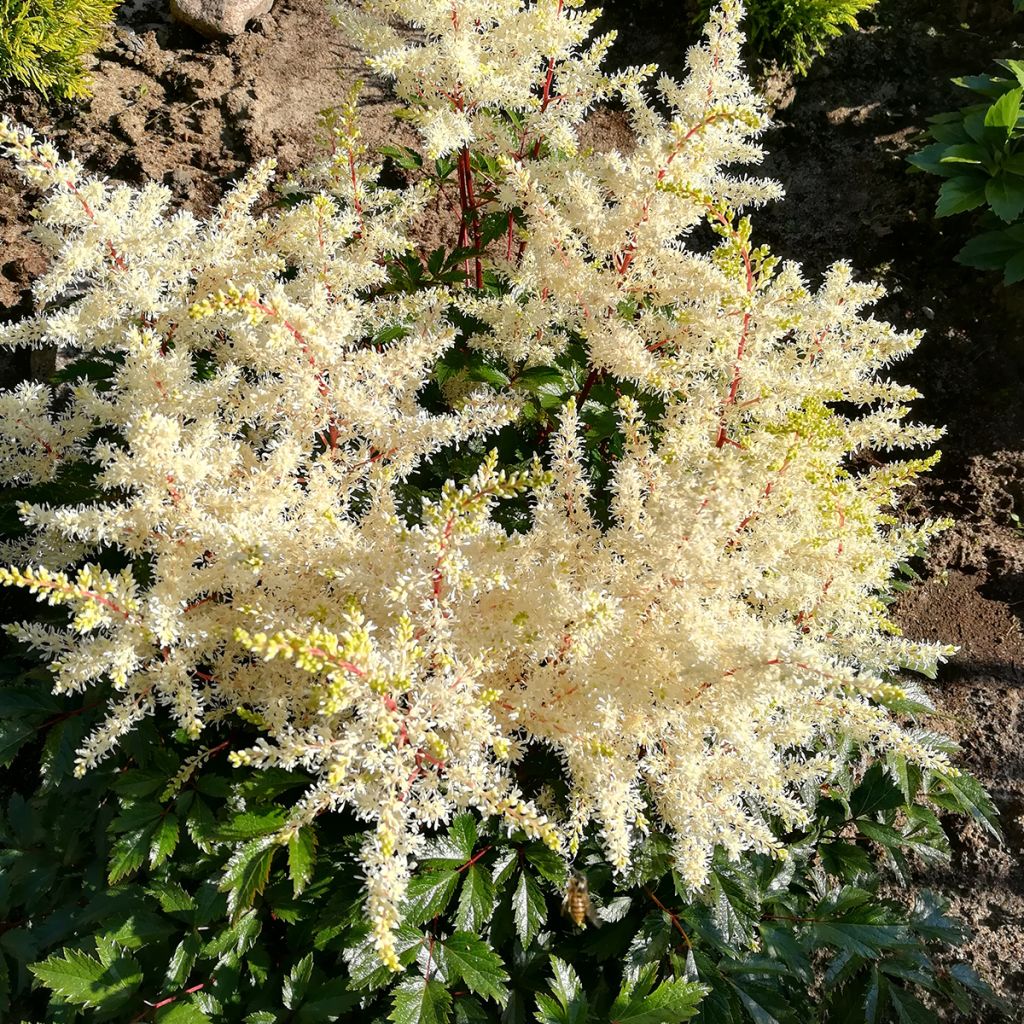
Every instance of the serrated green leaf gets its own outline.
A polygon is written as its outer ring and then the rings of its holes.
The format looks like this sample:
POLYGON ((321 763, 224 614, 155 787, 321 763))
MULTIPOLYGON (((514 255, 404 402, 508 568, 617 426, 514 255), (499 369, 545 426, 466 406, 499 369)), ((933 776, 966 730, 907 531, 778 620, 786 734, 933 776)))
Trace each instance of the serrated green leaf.
POLYGON ((177 816, 172 813, 168 813, 161 818, 154 831, 150 844, 149 857, 151 866, 156 867, 165 861, 174 851, 178 843, 180 831, 177 816))
POLYGON ((822 865, 829 874, 850 882, 859 874, 870 873, 873 869, 873 864, 866 850, 852 843, 838 842, 828 842, 819 844, 818 853, 822 865))
POLYGON ((410 978, 399 984, 394 991, 392 1006, 388 1019, 396 1024, 449 1024, 451 1007, 451 997, 444 985, 433 979, 425 981, 421 978, 410 978))
POLYGON ((421 859, 426 862, 442 862, 460 866, 472 858, 475 845, 477 841, 477 828, 473 815, 463 814, 455 818, 444 835, 434 838, 429 841, 421 859))
POLYGON ((40 981, 64 1000, 75 1004, 92 1007, 102 1007, 107 1011, 124 1002, 142 981, 143 975, 139 964, 131 957, 122 956, 105 965, 82 951, 65 948, 61 954, 53 954, 43 962, 30 964, 29 968, 40 981))
POLYGON ((501 959, 482 939, 466 931, 459 931, 443 942, 446 963, 452 977, 460 977, 469 989, 476 994, 493 999, 503 1006, 509 995, 507 986, 508 976, 501 959))
POLYGON ((789 1015, 791 1007, 785 995, 775 989, 747 978, 737 979, 730 977, 728 981, 744 1008, 756 1024, 781 1024, 789 1015))
POLYGON ((162 910, 167 913, 183 912, 193 910, 196 906, 195 900, 179 883, 161 880, 153 880, 147 886, 146 891, 158 900, 162 910))
POLYGON ((490 384, 496 388, 509 387, 510 379, 506 373, 500 368, 484 363, 472 367, 468 372, 467 376, 472 380, 490 384))
POLYGON ((559 889, 564 888, 567 883, 567 868, 564 859, 557 853, 541 842, 535 842, 527 846, 525 852, 527 860, 537 871, 540 875, 559 889))
MULTIPOLYGON (((961 773, 957 775, 934 773, 931 780, 932 786, 937 782, 940 790, 949 796, 957 809, 967 814, 995 838, 1001 840, 1002 834, 999 825, 999 815, 988 794, 977 780, 967 773, 961 773)), ((933 791, 930 795, 935 799, 936 795, 933 791)))
POLYGON ((36 728, 31 722, 20 720, 13 720, 0 724, 0 766, 7 767, 14 759, 20 750, 36 734, 36 728))
POLYGON ((148 827, 121 835, 111 847, 108 868, 108 882, 113 886, 140 868, 148 856, 153 827, 148 827))
POLYGON ((228 914, 233 920, 252 905, 256 896, 262 892, 268 880, 274 855, 279 847, 277 843, 265 838, 251 842, 236 852, 228 862, 219 888, 228 894, 228 914))
POLYGON ((342 1020, 350 1019, 345 1014, 360 1002, 360 994, 352 991, 346 978, 334 978, 310 991, 296 1014, 297 1024, 321 1024, 325 1021, 342 1020))
POLYGON ((524 947, 528 946, 539 931, 547 915, 546 900, 537 882, 527 870, 520 873, 512 904, 516 930, 524 947))
MULTIPOLYGON (((348 966, 349 984, 354 989, 377 989, 394 981, 394 974, 381 963, 379 955, 373 945, 369 925, 361 925, 351 931, 351 943, 344 951, 343 956, 348 966)), ((400 964, 407 966, 415 960, 418 951, 424 942, 423 933, 418 929, 404 923, 394 933, 394 943, 400 964)))
POLYGON ((288 841, 288 860, 289 876, 292 882, 294 895, 299 896, 311 880, 316 858, 317 835, 312 826, 308 825, 303 827, 288 841))
POLYGON ((501 888, 513 874, 517 861, 517 853, 515 849, 509 849, 499 855, 492 867, 492 876, 496 889, 501 888))
POLYGON ((203 944, 202 940, 197 932, 191 932, 186 934, 176 947, 169 961, 165 978, 166 988, 177 989, 183 988, 194 966, 203 944))
POLYGON ((465 873, 455 918, 456 928, 476 933, 489 921, 494 911, 495 899, 495 887, 489 875, 477 865, 472 865, 465 873))
POLYGON ((313 964, 313 953, 308 953, 294 964, 282 983, 282 1003, 286 1009, 295 1010, 303 1000, 311 979, 313 964))
POLYGON ((536 1018, 543 1024, 585 1024, 589 1010, 589 1005, 583 990, 579 977, 571 966, 556 956, 549 956, 553 976, 549 983, 554 998, 543 993, 536 994, 537 1011, 536 1018))
POLYGON ((661 960, 667 952, 671 943, 672 929, 665 914, 659 910, 648 914, 632 938, 623 960, 623 978, 629 981, 634 981, 639 978, 641 972, 649 963, 661 960))
POLYGON ((657 966, 652 964, 638 980, 635 986, 626 986, 619 994, 608 1013, 613 1024, 678 1024, 695 1016, 700 1002, 706 991, 704 986, 683 980, 667 980, 651 991, 650 986, 657 974, 657 966))
POLYGON ((875 762, 868 770, 859 784, 850 795, 850 809, 852 817, 858 818, 881 811, 892 809, 902 806, 904 802, 903 794, 885 771, 881 762, 875 762))
POLYGON ((281 830, 287 819, 285 810, 277 806, 256 811, 248 811, 235 815, 228 821, 217 825, 214 835, 216 841, 234 843, 241 842, 275 834, 281 830))
POLYGON ((894 949, 913 944, 913 940, 909 938, 905 926, 896 924, 878 924, 835 921, 815 923, 812 930, 816 944, 833 946, 864 958, 871 958, 886 949, 894 949))
POLYGON ((216 829, 216 823, 213 813, 207 804, 202 799, 196 798, 186 818, 186 827, 192 841, 204 852, 208 853, 214 848, 214 837, 216 829))
POLYGON ((158 1011, 155 1020, 160 1024, 211 1024, 211 1018, 189 999, 185 1001, 177 1001, 173 1004, 158 1011))
POLYGON ((934 1014, 925 1008, 919 1000, 907 990, 894 985, 890 987, 890 999, 896 1011, 896 1019, 902 1024, 934 1024, 935 1020, 934 1014))
POLYGON ((758 911, 755 892, 749 879, 731 871, 718 870, 713 873, 715 899, 712 917, 720 938, 729 946, 740 947, 749 947, 753 945, 758 911))
POLYGON ((451 870, 421 872, 413 877, 410 881, 405 902, 402 909, 403 920, 411 925, 420 924, 440 914, 444 911, 454 894, 460 878, 458 872, 451 870))

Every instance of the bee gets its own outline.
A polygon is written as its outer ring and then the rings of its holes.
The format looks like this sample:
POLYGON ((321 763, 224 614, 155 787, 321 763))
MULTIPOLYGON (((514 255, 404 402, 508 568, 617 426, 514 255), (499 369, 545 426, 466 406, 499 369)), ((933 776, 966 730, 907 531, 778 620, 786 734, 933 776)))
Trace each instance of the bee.
POLYGON ((584 928, 586 920, 596 927, 600 927, 602 923, 592 904, 586 875, 578 871, 573 871, 570 875, 562 905, 563 913, 573 921, 577 928, 584 928))

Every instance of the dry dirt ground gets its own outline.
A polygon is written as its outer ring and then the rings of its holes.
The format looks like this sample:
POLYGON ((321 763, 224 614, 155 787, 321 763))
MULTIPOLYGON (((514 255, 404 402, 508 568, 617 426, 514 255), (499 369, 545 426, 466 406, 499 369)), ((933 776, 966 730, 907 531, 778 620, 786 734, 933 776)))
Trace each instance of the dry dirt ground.
MULTIPOLYGON (((834 259, 844 257, 891 289, 878 314, 902 326, 926 327, 925 343, 897 375, 925 392, 916 414, 948 426, 941 465, 908 501, 913 515, 952 515, 958 522, 931 551, 921 570, 925 581, 902 598, 898 614, 907 633, 961 645, 933 689, 947 717, 940 725, 962 742, 965 762, 990 789, 1002 813, 1006 841, 1000 846, 960 819, 945 821, 955 852, 950 870, 925 875, 922 883, 946 892, 975 933, 967 956, 1009 999, 1024 1008, 1024 535, 1010 516, 1024 512, 1024 285, 1006 291, 995 278, 957 266, 952 259, 966 236, 967 223, 932 221, 935 181, 909 173, 905 160, 928 116, 964 102, 949 78, 992 69, 995 57, 1021 56, 1024 15, 1012 19, 1010 0, 882 0, 861 31, 838 40, 803 80, 770 75, 763 84, 776 113, 776 127, 767 135, 768 170, 785 185, 789 199, 755 217, 758 231, 780 254, 801 260, 812 280, 834 259)), ((254 160, 274 154, 287 172, 314 151, 316 112, 338 101, 362 72, 358 56, 329 22, 321 0, 283 0, 232 43, 212 43, 169 21, 163 0, 129 0, 108 43, 99 50, 92 101, 73 107, 57 107, 23 94, 0 97, 0 110, 26 121, 84 159, 89 169, 120 179, 165 181, 179 202, 201 213, 215 202, 223 186, 254 160)), ((613 55, 621 64, 655 60, 677 72, 693 34, 685 7, 674 0, 608 0, 603 26, 622 31, 613 55)), ((0 164, 0 318, 29 310, 28 283, 42 267, 39 251, 25 236, 28 210, 18 180, 0 164)), ((370 146, 402 138, 384 90, 372 85, 364 91, 364 133, 370 146)), ((598 146, 628 142, 615 112, 603 112, 587 133, 598 146)), ((30 371, 27 362, 0 364, 0 385, 30 371)))

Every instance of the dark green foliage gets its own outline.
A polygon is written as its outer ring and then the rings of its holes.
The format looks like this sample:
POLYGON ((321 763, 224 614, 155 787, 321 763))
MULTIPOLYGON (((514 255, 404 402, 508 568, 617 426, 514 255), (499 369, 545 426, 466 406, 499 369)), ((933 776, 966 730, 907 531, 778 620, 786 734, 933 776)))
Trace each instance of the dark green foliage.
POLYGON ((992 805, 973 779, 926 774, 897 760, 844 774, 820 797, 811 827, 785 836, 790 856, 715 862, 712 883, 698 900, 686 893, 672 871, 668 841, 656 833, 644 840, 631 875, 617 884, 591 839, 575 861, 587 873, 603 927, 578 930, 560 911, 566 864, 543 845, 465 814, 430 840, 406 900, 398 950, 406 972, 395 978, 379 965, 362 918, 362 886, 354 865, 363 826, 345 815, 328 815, 285 841, 280 832, 289 808, 308 780, 300 773, 229 768, 225 745, 252 741, 246 722, 227 722, 199 761, 193 743, 148 719, 110 762, 78 781, 71 776, 73 749, 103 710, 92 699, 63 701, 47 696, 38 669, 10 654, 0 695, 9 772, 0 823, 0 1017, 43 1022, 148 1020, 172 1024, 350 1021, 438 1024, 480 1021, 617 1024, 871 1022, 919 1020, 928 994, 969 1013, 974 998, 992 999, 987 987, 968 966, 933 958, 963 938, 941 900, 925 892, 907 902, 879 894, 882 881, 911 875, 911 860, 943 860, 949 848, 935 810, 970 814, 992 826, 992 805))
POLYGON ((82 57, 96 48, 108 26, 119 0, 0 0, 0 81, 12 79, 36 89, 44 95, 65 99, 79 98, 88 95, 89 79, 82 65, 82 57))
MULTIPOLYGON (((752 53, 761 61, 775 60, 799 74, 805 74, 816 57, 824 53, 829 42, 845 30, 858 28, 857 16, 875 6, 878 0, 745 0, 746 15, 743 26, 752 53)), ((702 24, 713 3, 702 3, 699 19, 702 24)))
POLYGON ((953 79, 956 84, 983 97, 983 101, 929 119, 928 136, 934 141, 908 159, 915 167, 946 179, 940 189, 935 216, 940 218, 972 211, 982 211, 976 217, 977 233, 961 248, 956 261, 981 269, 1002 271, 1006 285, 1024 280, 1024 123, 1020 107, 1024 92, 1024 61, 1000 60, 999 64, 1014 77, 979 75, 953 79))

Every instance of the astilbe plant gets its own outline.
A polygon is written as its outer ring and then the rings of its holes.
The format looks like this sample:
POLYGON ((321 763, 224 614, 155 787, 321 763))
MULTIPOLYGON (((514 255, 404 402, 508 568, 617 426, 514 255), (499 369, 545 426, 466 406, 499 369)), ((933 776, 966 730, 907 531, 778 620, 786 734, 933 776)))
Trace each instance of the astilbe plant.
POLYGON ((587 40, 595 15, 560 0, 365 0, 338 13, 406 105, 424 144, 406 163, 431 169, 402 191, 380 187, 347 107, 335 120, 334 153, 269 214, 250 213, 272 176, 270 163, 253 170, 207 220, 169 212, 163 186, 110 186, 23 129, 2 121, 0 137, 31 183, 47 191, 35 232, 53 253, 50 271, 34 285, 40 314, 0 331, 4 345, 71 347, 84 356, 77 379, 54 390, 29 382, 0 397, 3 477, 14 484, 87 476, 98 497, 80 504, 22 503, 25 538, 8 543, 2 579, 70 612, 65 629, 24 621, 11 632, 50 660, 57 693, 75 693, 109 679, 120 694, 78 755, 79 773, 99 763, 138 722, 162 708, 194 739, 238 713, 263 731, 257 744, 232 751, 235 764, 305 768, 318 780, 295 805, 282 842, 321 812, 346 806, 371 824, 360 853, 374 943, 386 964, 399 967, 392 936, 410 869, 432 828, 471 808, 571 857, 593 822, 611 866, 625 870, 637 839, 655 824, 673 837, 672 858, 684 886, 704 884, 714 850, 785 854, 768 818, 797 826, 808 817, 803 795, 836 769, 832 737, 948 771, 946 754, 889 717, 895 669, 930 672, 947 648, 904 640, 884 612, 890 576, 939 524, 908 525, 895 514, 899 489, 929 462, 878 460, 867 453, 931 444, 938 432, 904 421, 913 392, 882 373, 919 340, 861 312, 881 294, 838 263, 817 290, 754 243, 742 210, 779 196, 778 186, 724 169, 758 160, 765 117, 740 68, 739 4, 717 10, 681 84, 644 67, 609 76, 600 69, 608 39, 587 40), (636 140, 630 153, 581 150, 578 130, 597 99, 622 103, 636 140), (438 190, 457 206, 459 247, 419 259, 414 231, 438 190), (568 796, 520 791, 516 764, 547 746, 564 765, 568 796), (445 466, 471 465, 460 481, 443 480, 445 466))

